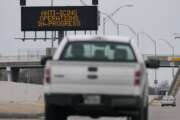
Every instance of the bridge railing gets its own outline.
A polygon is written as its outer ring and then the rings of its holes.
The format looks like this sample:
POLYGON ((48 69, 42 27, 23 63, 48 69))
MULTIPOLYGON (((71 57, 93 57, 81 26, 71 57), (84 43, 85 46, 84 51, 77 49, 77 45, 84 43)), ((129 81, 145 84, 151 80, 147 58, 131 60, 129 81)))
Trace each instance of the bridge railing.
POLYGON ((29 56, 25 55, 20 55, 22 56, 0 56, 0 62, 24 62, 28 61, 26 62, 36 61, 40 61, 40 60, 42 57, 42 55, 27 55, 29 56))
POLYGON ((180 65, 179 68, 173 81, 172 82, 169 90, 168 93, 170 95, 176 96, 177 92, 178 92, 180 85, 180 65))

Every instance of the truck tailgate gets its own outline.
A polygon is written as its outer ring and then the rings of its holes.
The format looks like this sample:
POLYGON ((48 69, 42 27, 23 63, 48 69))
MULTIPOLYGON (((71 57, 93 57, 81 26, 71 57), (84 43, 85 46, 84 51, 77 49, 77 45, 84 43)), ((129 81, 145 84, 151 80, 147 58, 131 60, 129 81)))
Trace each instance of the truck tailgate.
POLYGON ((129 64, 123 63, 113 63, 109 62, 105 63, 95 62, 66 62, 52 61, 51 63, 50 61, 51 69, 51 82, 50 86, 51 88, 51 92, 64 93, 80 93, 87 94, 85 93, 94 94, 99 94, 103 93, 112 94, 118 94, 122 93, 127 95, 128 93, 131 94, 135 91, 133 91, 134 84, 133 86, 134 80, 134 75, 135 71, 140 67, 137 63, 127 63, 129 64))

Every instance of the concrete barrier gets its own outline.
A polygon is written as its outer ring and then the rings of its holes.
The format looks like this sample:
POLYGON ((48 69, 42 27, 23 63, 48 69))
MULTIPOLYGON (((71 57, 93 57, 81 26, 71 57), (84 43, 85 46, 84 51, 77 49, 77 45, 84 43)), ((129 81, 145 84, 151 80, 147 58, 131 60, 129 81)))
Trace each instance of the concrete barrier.
POLYGON ((38 101, 43 101, 43 86, 41 85, 30 84, 24 83, 19 83, 3 81, 0 81, 0 101, 1 103, 6 102, 4 103, 11 102, 19 102, 30 103, 38 101))
MULTIPOLYGON (((19 83, 3 81, 0 81, 0 100, 1 104, 3 102, 32 102, 43 101, 43 94, 44 88, 43 90, 43 85, 30 84, 24 83, 19 83)), ((149 98, 149 103, 155 98, 157 98, 157 95, 150 95, 149 98)))
POLYGON ((149 102, 151 102, 153 100, 155 100, 153 99, 158 97, 159 96, 155 95, 149 95, 149 102))

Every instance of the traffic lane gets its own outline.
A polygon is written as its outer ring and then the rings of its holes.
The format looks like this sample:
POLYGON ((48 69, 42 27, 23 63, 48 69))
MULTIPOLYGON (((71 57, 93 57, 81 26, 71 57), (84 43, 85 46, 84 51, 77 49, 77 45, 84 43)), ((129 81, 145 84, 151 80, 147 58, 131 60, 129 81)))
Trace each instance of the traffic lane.
POLYGON ((45 120, 43 119, 28 119, 24 118, 18 119, 12 118, 10 119, 6 118, 6 119, 0 118, 0 120, 45 120))
MULTIPOLYGON (((180 109, 180 91, 176 98, 177 106, 175 107, 167 106, 169 107, 153 106, 149 106, 149 120, 180 120, 179 118, 180 118, 179 116, 180 112, 179 113, 180 109)), ((80 117, 76 116, 78 117, 69 117, 69 119, 67 120, 94 120, 88 117, 80 117)), ((103 117, 96 120, 127 120, 127 118, 119 118, 121 117, 117 118, 119 117, 115 118, 109 118, 103 117)))
MULTIPOLYGON (((115 118, 108 118, 104 117, 97 119, 92 119, 88 117, 84 117, 72 116, 74 117, 69 117, 68 120, 128 120, 125 118, 117 118, 119 117, 115 118)), ((0 118, 0 120, 44 120, 44 118, 34 119, 29 119, 23 118, 25 119, 21 118, 23 119, 4 119, 0 118)))
MULTIPOLYGON (((179 112, 180 110, 179 105, 178 103, 177 107, 170 107, 172 106, 168 107, 152 106, 150 107, 149 112, 149 120, 179 120, 179 112)), ((67 120, 93 120, 92 118, 88 117, 75 116, 71 116, 67 118, 69 119, 67 120)), ((127 118, 117 117, 104 117, 100 118, 95 120, 127 120, 127 118)), ((42 118, 34 119, 21 119, 22 120, 44 120, 43 116, 42 118)), ((14 117, 14 119, 10 118, 12 119, 4 119, 0 118, 0 120, 19 120, 19 119, 15 119, 14 117)))
POLYGON ((73 117, 69 117, 68 120, 127 120, 127 118, 125 117, 102 117, 97 119, 93 119, 89 117, 83 117, 75 116, 71 116, 73 117))
POLYGON ((180 118, 179 116, 180 112, 179 113, 180 109, 176 107, 172 107, 170 106, 168 107, 150 107, 149 118, 149 120, 179 120, 180 118))
MULTIPOLYGON (((179 120, 180 112, 179 113, 180 109, 180 92, 176 98, 177 106, 175 107, 167 106, 169 107, 154 106, 150 106, 149 109, 149 120, 179 120)), ((68 120, 94 120, 88 117, 72 116, 73 117, 69 117, 68 120)), ((123 118, 119 117, 113 118, 103 117, 95 120, 127 120, 127 118, 123 118)), ((44 120, 44 118, 42 117, 38 119, 20 119, 23 120, 44 120)), ((0 120, 13 120, 11 119, 1 119, 0 117, 0 120)), ((20 120, 18 119, 12 119, 15 120, 20 120)))
POLYGON ((150 107, 149 112, 149 120, 180 120, 180 116, 179 118, 180 114, 180 91, 179 93, 176 97, 176 107, 168 106, 163 107, 159 106, 154 106, 150 107))

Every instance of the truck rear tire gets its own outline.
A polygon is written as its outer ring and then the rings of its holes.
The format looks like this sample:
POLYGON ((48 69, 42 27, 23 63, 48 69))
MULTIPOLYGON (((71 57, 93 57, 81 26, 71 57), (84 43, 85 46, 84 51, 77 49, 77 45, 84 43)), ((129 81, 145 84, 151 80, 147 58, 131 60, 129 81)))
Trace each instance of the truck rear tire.
POLYGON ((148 120, 148 104, 144 109, 144 120, 148 120))
POLYGON ((52 105, 50 105, 46 104, 45 109, 45 120, 67 120, 67 114, 66 116, 65 111, 64 112, 62 108, 61 110, 58 106, 52 105))

